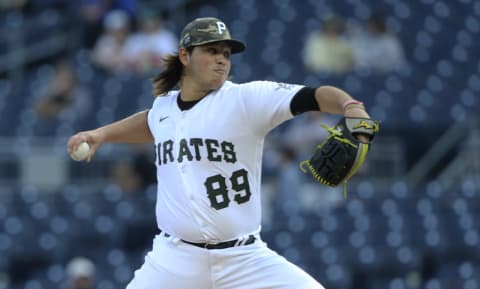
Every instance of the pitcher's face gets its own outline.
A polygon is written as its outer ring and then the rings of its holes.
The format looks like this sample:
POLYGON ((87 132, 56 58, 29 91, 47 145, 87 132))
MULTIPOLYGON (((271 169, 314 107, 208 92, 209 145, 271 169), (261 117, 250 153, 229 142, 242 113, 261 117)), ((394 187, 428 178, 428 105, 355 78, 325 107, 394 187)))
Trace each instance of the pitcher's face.
POLYGON ((187 56, 184 64, 185 66, 185 73, 189 80, 197 82, 202 87, 208 90, 215 90, 221 87, 228 77, 231 69, 231 49, 229 45, 224 42, 218 42, 194 47, 192 53, 187 56))

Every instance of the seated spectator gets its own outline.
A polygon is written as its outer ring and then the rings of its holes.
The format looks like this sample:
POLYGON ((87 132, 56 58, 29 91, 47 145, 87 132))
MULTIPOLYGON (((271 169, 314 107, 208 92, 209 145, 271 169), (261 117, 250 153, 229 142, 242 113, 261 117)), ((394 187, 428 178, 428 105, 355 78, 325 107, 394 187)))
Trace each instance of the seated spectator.
POLYGON ((141 180, 137 174, 129 161, 118 161, 113 163, 110 169, 110 177, 111 183, 117 186, 124 193, 129 194, 133 194, 137 193, 142 190, 141 184, 141 180))
POLYGON ((135 144, 130 145, 132 157, 128 159, 114 162, 110 169, 110 177, 111 183, 118 187, 123 192, 127 194, 135 194, 146 190, 150 186, 156 184, 157 180, 156 176, 155 157, 155 152, 151 145, 135 144))
POLYGON ((125 56, 130 70, 139 73, 150 73, 153 71, 162 69, 163 58, 167 55, 175 53, 178 46, 178 41, 175 35, 163 26, 163 21, 160 16, 151 11, 145 11, 140 20, 140 30, 128 37, 125 47, 125 56))
POLYGON ((112 72, 117 72, 125 70, 127 67, 124 55, 124 46, 130 31, 130 22, 128 14, 120 10, 114 10, 116 11, 109 12, 105 18, 103 24, 103 32, 96 42, 91 54, 92 62, 97 66, 112 72))
POLYGON ((362 30, 352 31, 352 43, 354 50, 355 67, 358 69, 370 70, 374 72, 386 72, 399 69, 405 62, 404 52, 400 41, 394 33, 388 30, 383 18, 378 16, 372 16, 367 22, 366 29, 362 30))
POLYGON ((27 0, 11 0, 9 1, 0 1, 0 12, 6 12, 14 10, 19 10, 24 8, 28 5, 27 0))
POLYGON ((67 265, 66 270, 66 274, 67 280, 65 288, 70 289, 94 289, 95 265, 90 260, 84 257, 74 257, 67 265))
POLYGON ((79 5, 80 19, 83 30, 83 46, 87 49, 92 49, 100 36, 102 32, 103 23, 106 16, 112 11, 122 11, 127 14, 130 20, 134 20, 136 16, 138 7, 137 0, 83 0, 79 5))
POLYGON ((56 63, 55 67, 55 71, 51 80, 45 85, 44 90, 40 93, 40 97, 36 104, 35 109, 39 117, 45 119, 55 119, 60 118, 73 122, 86 116, 90 110, 91 104, 90 94, 87 88, 78 84, 75 70, 72 63, 68 60, 63 58, 56 63))
POLYGON ((343 37, 343 21, 338 17, 331 17, 326 20, 321 28, 311 33, 306 42, 305 47, 304 64, 311 72, 318 73, 324 72, 329 73, 344 73, 350 71, 353 66, 353 58, 352 49, 349 42, 343 37))
POLYGON ((155 157, 155 152, 151 149, 151 145, 147 146, 139 144, 140 145, 132 145, 133 156, 132 163, 132 167, 134 172, 137 176, 139 181, 140 188, 143 190, 147 189, 150 186, 156 184, 157 180, 156 174, 155 157))
POLYGON ((296 149, 299 159, 304 159, 309 157, 316 146, 322 141, 328 137, 328 132, 321 125, 326 125, 330 127, 334 126, 339 119, 335 116, 328 114, 305 113, 305 114, 297 117, 286 129, 283 135, 284 138, 289 140, 289 144, 296 149))
POLYGON ((274 198, 273 205, 288 215, 293 215, 300 212, 299 191, 303 182, 303 175, 299 168, 296 152, 291 146, 283 145, 280 149, 279 153, 278 172, 278 177, 276 178, 275 185, 276 197, 274 198))

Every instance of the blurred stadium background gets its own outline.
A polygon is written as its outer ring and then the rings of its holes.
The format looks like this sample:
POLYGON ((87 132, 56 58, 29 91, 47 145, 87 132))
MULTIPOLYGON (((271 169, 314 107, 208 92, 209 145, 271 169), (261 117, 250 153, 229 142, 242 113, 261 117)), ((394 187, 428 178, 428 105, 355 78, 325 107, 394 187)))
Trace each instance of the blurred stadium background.
MULTIPOLYGON (((480 2, 467 0, 350 0, 334 1, 320 0, 140 1, 105 1, 132 3, 131 13, 146 7, 165 15, 165 26, 178 35, 184 24, 195 17, 206 16, 220 17, 229 25, 233 35, 247 42, 247 53, 233 57, 233 78, 239 82, 260 79, 311 85, 330 84, 339 86, 366 103, 372 116, 382 121, 381 132, 365 166, 349 184, 347 201, 342 199, 341 191, 317 185, 298 171, 298 160, 310 153, 297 137, 292 137, 291 128, 309 123, 297 118, 269 134, 265 149, 263 237, 271 247, 305 269, 329 289, 480 288, 480 141, 478 116, 480 112, 480 2), (309 33, 320 26, 321 19, 331 14, 339 15, 351 22, 363 21, 377 11, 385 16, 387 26, 397 35, 405 51, 406 64, 392 72, 376 73, 366 70, 353 70, 345 74, 311 73, 305 69, 302 59, 303 46, 309 33)), ((71 161, 65 151, 66 139, 75 131, 94 128, 150 106, 152 100, 150 79, 155 74, 111 73, 93 65, 84 39, 90 28, 80 12, 86 6, 99 1, 24 0, 0 2, 0 288, 25 289, 61 288, 66 278, 65 266, 74 256, 86 256, 96 264, 95 287, 100 289, 123 288, 140 265, 156 231, 154 213, 155 187, 148 179, 153 152, 150 147, 105 146, 90 165, 71 161), (45 85, 52 79, 57 61, 67 58, 72 62, 77 83, 88 92, 91 102, 81 118, 74 111, 44 120, 36 114, 35 106, 45 85), (138 186, 138 176, 144 172, 145 183, 138 186)), ((298 135, 310 134, 308 129, 298 135)))

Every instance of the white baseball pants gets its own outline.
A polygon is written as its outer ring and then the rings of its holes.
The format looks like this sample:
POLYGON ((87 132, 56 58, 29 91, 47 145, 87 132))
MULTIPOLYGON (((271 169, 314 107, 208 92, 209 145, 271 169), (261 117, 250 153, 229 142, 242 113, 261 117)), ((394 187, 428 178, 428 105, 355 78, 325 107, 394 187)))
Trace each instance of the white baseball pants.
POLYGON ((265 243, 258 238, 253 244, 222 249, 206 249, 187 244, 174 237, 165 237, 162 232, 154 238, 152 250, 148 253, 141 268, 135 271, 134 277, 128 285, 126 289, 161 289, 165 288, 186 289, 323 289, 325 288, 304 271, 267 247, 265 243))

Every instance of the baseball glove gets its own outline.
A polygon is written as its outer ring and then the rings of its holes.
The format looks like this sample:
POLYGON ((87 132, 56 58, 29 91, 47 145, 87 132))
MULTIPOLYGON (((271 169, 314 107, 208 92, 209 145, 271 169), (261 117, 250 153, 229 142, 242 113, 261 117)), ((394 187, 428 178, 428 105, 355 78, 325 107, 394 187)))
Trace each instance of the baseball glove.
POLYGON ((346 199, 346 183, 356 173, 363 163, 370 148, 373 139, 375 135, 379 130, 379 122, 365 118, 358 118, 344 117, 333 127, 329 127, 322 125, 328 132, 329 136, 321 143, 316 147, 311 158, 300 163, 300 168, 305 174, 307 171, 306 166, 315 179, 319 182, 326 185, 334 187, 343 182, 344 184, 344 196, 346 199), (356 134, 362 134, 369 137, 369 142, 362 142, 356 138, 356 134))

